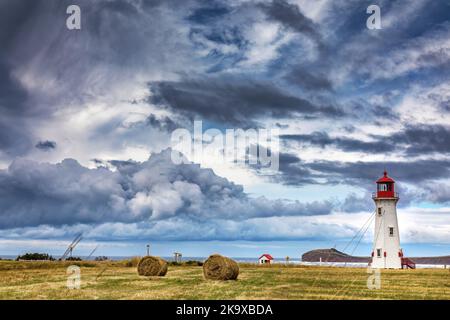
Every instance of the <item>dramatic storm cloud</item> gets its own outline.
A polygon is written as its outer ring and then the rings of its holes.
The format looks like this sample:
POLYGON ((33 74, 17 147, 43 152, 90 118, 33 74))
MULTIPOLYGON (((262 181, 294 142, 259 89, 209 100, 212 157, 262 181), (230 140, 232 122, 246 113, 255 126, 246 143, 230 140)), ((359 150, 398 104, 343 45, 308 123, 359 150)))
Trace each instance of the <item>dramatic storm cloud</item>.
POLYGON ((313 39, 314 41, 319 42, 321 41, 321 37, 319 33, 319 28, 311 19, 307 17, 302 13, 297 5, 290 3, 284 0, 273 0, 272 2, 262 3, 261 6, 269 18, 269 20, 273 20, 279 22, 285 26, 292 29, 297 32, 304 34, 313 39))
POLYGON ((46 151, 57 148, 56 147, 56 143, 54 141, 50 141, 46 140, 47 141, 39 141, 36 145, 35 147, 41 150, 46 151))
POLYGON ((229 124, 244 126, 252 124, 250 119, 260 119, 264 117, 283 118, 290 116, 312 115, 331 118, 342 116, 342 112, 337 108, 330 106, 315 105, 309 101, 282 91, 270 83, 258 82, 249 79, 228 77, 219 79, 211 78, 195 80, 188 80, 184 82, 165 82, 154 84, 153 89, 152 102, 168 106, 176 111, 181 111, 188 115, 197 115, 212 120, 229 124))
POLYGON ((0 5, 0 240, 68 238, 81 231, 89 238, 110 241, 146 240, 269 240, 330 241, 351 237, 373 208, 374 181, 387 169, 400 193, 399 210, 405 212, 403 240, 427 243, 448 243, 450 202, 450 4, 444 0, 379 0, 383 28, 370 31, 366 26, 368 1, 246 0, 221 1, 185 0, 76 0, 5 0, 0 5), (171 133, 180 128, 193 132, 193 120, 203 121, 203 129, 279 129, 280 138, 279 170, 268 176, 259 166, 216 161, 210 153, 201 161, 176 166, 170 159, 171 133), (81 31, 66 28, 67 6, 74 4, 81 8, 81 31), (420 215, 422 211, 428 213, 429 221, 420 215))
POLYGON ((42 164, 28 160, 16 160, 5 170, 0 172, 0 189, 3 196, 0 202, 0 228, 46 225, 72 225, 78 223, 88 223, 156 221, 176 217, 178 222, 185 220, 203 222, 214 220, 243 220, 259 217, 315 215, 330 214, 333 205, 328 202, 301 203, 297 201, 279 200, 274 201, 261 197, 254 199, 244 193, 242 187, 214 174, 211 169, 203 169, 195 164, 174 165, 171 160, 171 149, 155 155, 143 163, 118 161, 109 161, 116 168, 114 172, 103 166, 95 169, 89 169, 82 166, 75 160, 67 159, 57 164, 42 164))
POLYGON ((388 153, 393 151, 404 152, 411 156, 436 153, 441 154, 445 154, 450 152, 450 127, 441 125, 422 125, 414 126, 410 125, 399 131, 386 136, 382 136, 374 134, 370 136, 371 140, 367 141, 345 137, 331 137, 325 132, 314 132, 311 134, 298 134, 282 135, 281 138, 290 141, 294 141, 314 145, 323 148, 331 146, 347 152, 367 152, 388 153))

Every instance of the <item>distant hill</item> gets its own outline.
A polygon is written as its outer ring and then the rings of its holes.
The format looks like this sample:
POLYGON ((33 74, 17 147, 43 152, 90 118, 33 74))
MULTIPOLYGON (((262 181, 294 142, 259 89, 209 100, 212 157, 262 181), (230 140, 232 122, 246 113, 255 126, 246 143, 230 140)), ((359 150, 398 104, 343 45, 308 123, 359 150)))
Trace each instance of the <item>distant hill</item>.
MULTIPOLYGON (((307 252, 302 255, 302 261, 307 262, 318 262, 322 259, 322 262, 332 262, 365 263, 369 263, 371 259, 370 257, 365 257, 351 256, 345 253, 339 251, 333 248, 329 249, 318 249, 307 252)), ((450 256, 439 256, 435 257, 408 257, 417 264, 429 264, 450 265, 450 256)))
POLYGON ((370 257, 361 257, 351 256, 332 248, 330 249, 318 249, 307 252, 302 255, 302 261, 309 262, 319 262, 320 260, 323 262, 364 262, 368 263, 370 261, 370 257))
POLYGON ((417 264, 433 264, 446 265, 450 265, 450 256, 438 256, 434 257, 411 257, 410 259, 417 264))

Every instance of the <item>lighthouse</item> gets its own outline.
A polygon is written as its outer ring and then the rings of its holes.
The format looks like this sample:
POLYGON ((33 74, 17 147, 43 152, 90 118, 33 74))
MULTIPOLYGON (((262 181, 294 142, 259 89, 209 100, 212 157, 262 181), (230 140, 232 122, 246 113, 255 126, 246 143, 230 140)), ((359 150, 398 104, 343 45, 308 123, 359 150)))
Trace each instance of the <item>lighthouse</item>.
POLYGON ((400 244, 399 231, 396 206, 399 199, 398 195, 395 191, 395 181, 387 175, 387 171, 384 171, 384 175, 376 181, 377 187, 377 191, 372 195, 376 206, 375 219, 375 227, 371 267, 377 269, 398 269, 402 268, 402 261, 403 253, 400 244))

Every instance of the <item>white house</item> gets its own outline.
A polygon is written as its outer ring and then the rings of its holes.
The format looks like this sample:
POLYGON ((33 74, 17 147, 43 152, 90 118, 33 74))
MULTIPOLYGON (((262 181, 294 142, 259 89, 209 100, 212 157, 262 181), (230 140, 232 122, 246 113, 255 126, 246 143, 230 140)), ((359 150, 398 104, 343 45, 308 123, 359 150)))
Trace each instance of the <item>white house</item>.
POLYGON ((264 254, 260 256, 258 260, 259 262, 259 264, 270 264, 272 262, 273 258, 270 254, 264 254))

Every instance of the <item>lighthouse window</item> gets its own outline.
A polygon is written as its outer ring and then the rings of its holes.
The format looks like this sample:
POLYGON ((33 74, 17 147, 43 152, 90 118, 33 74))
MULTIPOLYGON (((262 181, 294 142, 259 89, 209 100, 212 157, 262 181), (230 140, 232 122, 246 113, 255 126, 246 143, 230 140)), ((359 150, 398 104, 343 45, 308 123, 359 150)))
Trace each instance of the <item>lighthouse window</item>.
POLYGON ((389 227, 389 236, 393 237, 394 235, 394 228, 393 227, 389 227))
POLYGON ((382 207, 378 208, 378 215, 382 215, 382 208, 380 208, 382 207))
POLYGON ((377 249, 377 257, 381 257, 381 252, 382 250, 381 249, 377 249))

